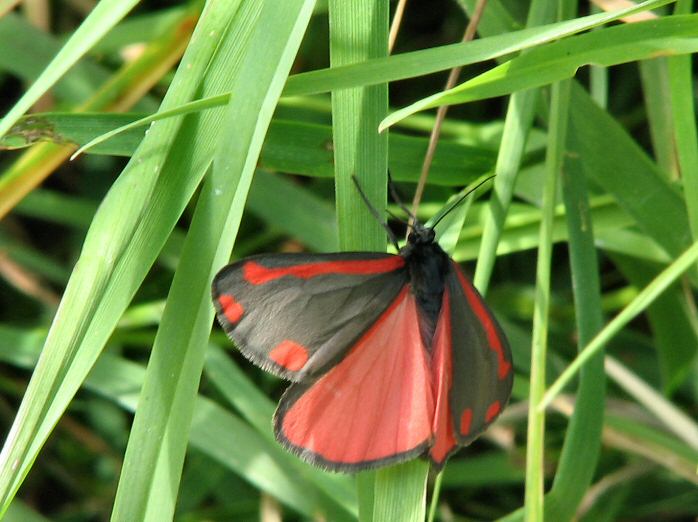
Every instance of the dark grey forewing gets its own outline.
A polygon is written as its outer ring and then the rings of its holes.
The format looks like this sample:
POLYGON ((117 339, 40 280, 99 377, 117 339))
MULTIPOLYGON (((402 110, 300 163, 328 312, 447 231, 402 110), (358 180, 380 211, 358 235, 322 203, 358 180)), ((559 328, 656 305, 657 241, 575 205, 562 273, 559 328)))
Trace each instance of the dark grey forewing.
POLYGON ((286 276, 261 284, 252 284, 243 277, 243 266, 248 261, 258 262, 268 268, 286 267, 319 262, 377 260, 398 257, 387 254, 373 253, 338 253, 313 255, 301 254, 285 254, 257 256, 229 265, 220 271, 214 280, 212 290, 218 318, 225 331, 245 356, 261 367, 279 376, 296 381, 303 381, 320 375, 344 356, 347 351, 391 303, 408 280, 405 268, 370 274, 331 274, 319 275, 306 279, 290 276, 286 276), (305 347, 309 356, 307 363, 297 372, 279 365, 270 357, 270 353, 284 341, 291 341, 305 347), (243 309, 241 317, 234 325, 227 319, 219 299, 222 294, 232 296, 243 309))
POLYGON ((508 342, 494 316, 457 264, 452 262, 452 267, 447 277, 447 283, 451 299, 451 327, 452 365, 453 379, 449 402, 459 445, 466 445, 479 436, 498 415, 508 402, 513 382, 513 371, 511 353, 508 342), (490 341, 493 334, 497 337, 501 351, 501 356, 490 341), (463 424, 470 424, 466 434, 461 431, 463 424), (473 306, 474 299, 479 305, 473 306), (460 271, 461 279, 456 271, 460 271))

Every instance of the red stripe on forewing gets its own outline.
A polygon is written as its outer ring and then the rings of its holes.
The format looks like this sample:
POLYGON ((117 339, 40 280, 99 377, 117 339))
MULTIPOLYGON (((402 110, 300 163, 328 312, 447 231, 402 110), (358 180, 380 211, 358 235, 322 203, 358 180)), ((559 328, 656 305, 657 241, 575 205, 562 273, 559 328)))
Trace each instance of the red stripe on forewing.
POLYGON ((511 364, 505 357, 503 345, 491 316, 484 306, 481 298, 474 290, 472 286, 467 280, 456 263, 452 264, 471 307, 485 330, 487 337, 490 349, 496 353, 498 361, 498 376, 500 380, 506 378, 511 370, 511 364))
POLYGON ((473 413, 471 407, 464 410, 460 420, 460 433, 462 436, 466 436, 470 433, 472 418, 473 413))
POLYGON ((222 294, 218 297, 218 301, 221 307, 221 310, 228 321, 232 324, 237 323, 241 318, 244 312, 243 306, 239 303, 229 294, 222 294))
POLYGON ((488 408, 485 417, 485 421, 488 423, 492 421, 499 413, 501 409, 500 401, 494 401, 488 408))
POLYGON ((452 412, 450 406, 449 397, 453 379, 451 353, 452 348, 451 337, 451 325, 450 298, 448 289, 445 289, 440 313, 432 344, 432 384, 435 401, 435 408, 432 429, 434 436, 433 444, 430 450, 430 455, 433 461, 439 463, 443 462, 453 450, 457 443, 453 432, 452 412))
POLYGON ((431 424, 434 406, 425 350, 419 332, 416 302, 407 285, 377 321, 357 342, 346 357, 317 381, 294 402, 284 414, 281 426, 282 435, 293 445, 314 453, 326 460, 337 463, 354 464, 388 458, 414 449, 427 442, 431 436, 431 424))
POLYGON ((291 340, 286 339, 273 348, 269 354, 269 357, 279 365, 291 371, 298 371, 305 365, 309 357, 308 350, 300 344, 291 340))
POLYGON ((403 267, 406 261, 401 257, 396 255, 379 259, 361 260, 344 260, 299 264, 286 267, 278 267, 272 268, 266 267, 255 261, 248 261, 243 266, 243 278, 252 285, 260 285, 286 276, 290 276, 303 279, 307 279, 322 275, 332 274, 353 275, 365 275, 389 272, 403 267))

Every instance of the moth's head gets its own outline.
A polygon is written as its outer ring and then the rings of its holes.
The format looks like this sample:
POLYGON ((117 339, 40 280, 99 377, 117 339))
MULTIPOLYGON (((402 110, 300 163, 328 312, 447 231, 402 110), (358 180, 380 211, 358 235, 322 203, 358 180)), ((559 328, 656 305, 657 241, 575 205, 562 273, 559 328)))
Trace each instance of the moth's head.
POLYGON ((413 226, 411 231, 408 236, 408 242, 411 244, 419 244, 421 245, 433 243, 435 239, 435 232, 433 228, 424 226, 416 221, 413 226))

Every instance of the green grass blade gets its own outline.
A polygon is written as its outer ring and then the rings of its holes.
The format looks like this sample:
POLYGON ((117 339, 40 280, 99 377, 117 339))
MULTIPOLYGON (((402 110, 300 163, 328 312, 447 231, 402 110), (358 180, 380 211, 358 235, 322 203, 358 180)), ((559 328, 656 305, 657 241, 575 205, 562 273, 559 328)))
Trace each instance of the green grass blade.
MULTIPOLYGON (((319 470, 291 455, 277 443, 272 431, 272 418, 275 406, 269 398, 265 396, 235 363, 221 350, 211 346, 207 352, 206 375, 224 396, 242 415, 276 450, 275 455, 278 460, 288 464, 289 472, 297 473, 310 483, 326 493, 335 502, 334 511, 327 513, 328 519, 332 519, 338 503, 343 509, 345 515, 350 514, 356 519, 358 512, 354 480, 351 476, 340 474, 330 474, 319 470)), ((323 509, 319 506, 315 509, 323 509)))
MULTIPOLYGON (((387 85, 383 84, 361 89, 348 89, 332 91, 332 109, 337 215, 340 249, 345 250, 365 250, 386 251, 386 233, 372 216, 359 196, 350 177, 355 175, 369 199, 378 210, 384 208, 387 196, 387 157, 388 149, 387 134, 379 135, 377 131, 378 122, 388 113, 388 96, 387 85)), ((388 3, 384 0, 377 2, 366 0, 347 2, 340 0, 329 0, 330 37, 330 61, 333 68, 386 56, 388 31, 388 3)), ((371 522, 376 505, 386 500, 375 495, 377 478, 375 472, 363 472, 357 477, 359 510, 359 520, 371 522)))
POLYGON ((621 207, 634 218, 640 229, 673 256, 677 256, 691 244, 691 233, 685 205, 681 197, 668 183, 655 164, 617 121, 605 111, 597 106, 586 92, 578 85, 574 85, 570 110, 571 115, 570 148, 577 151, 584 158, 583 167, 587 178, 615 197, 621 207))
POLYGON ((77 150, 73 154, 70 159, 74 160, 80 155, 105 142, 121 134, 126 133, 147 125, 156 121, 197 112, 208 109, 224 106, 230 102, 231 94, 223 94, 184 104, 171 110, 163 111, 132 121, 127 124, 118 127, 96 137, 83 145, 77 150))
MULTIPOLYGON (((530 90, 513 93, 509 101, 502 138, 495 168, 494 190, 486 210, 485 220, 473 283, 484 296, 486 294, 496 257, 497 248, 501 238, 505 221, 513 195, 514 188, 521 164, 526 142, 533 120, 535 103, 539 93, 535 90, 530 90)), ((553 7, 550 2, 536 1, 530 5, 527 26, 535 27, 553 18, 553 7)))
MULTIPOLYGON (((213 138, 203 135, 200 142, 182 131, 179 120, 161 121, 153 127, 134 157, 102 203, 86 237, 80 259, 72 275, 12 429, 12 436, 7 439, 0 456, 0 509, 4 511, 46 439, 94 363, 122 313, 152 264, 210 161, 197 155, 206 153, 206 146, 213 138), (163 168, 167 174, 159 176, 163 168)), ((224 16, 208 18, 205 13, 183 59, 183 67, 191 63, 184 78, 176 75, 162 108, 179 105, 192 97, 198 87, 198 81, 216 44, 207 36, 210 30, 222 32, 226 20, 224 16)))
POLYGON ((399 465, 377 470, 375 480, 375 495, 372 521, 377 522, 388 522, 398 520, 406 522, 422 522, 425 518, 426 492, 429 463, 421 460, 414 460, 399 465))
MULTIPOLYGON (((287 506, 308 517, 316 516, 319 508, 313 486, 304 476, 299 475, 298 465, 304 465, 296 459, 294 466, 288 466, 287 461, 294 458, 269 438, 260 437, 255 428, 201 394, 197 400, 192 426, 189 436, 191 448, 208 456, 228 472, 236 474, 263 492, 274 497, 287 506)), ((128 412, 135 412, 146 371, 143 366, 130 360, 107 353, 100 357, 84 384, 83 388, 118 405, 128 412)), ((34 368, 46 335, 45 330, 11 328, 0 324, 0 361, 24 369, 34 368)), ((326 504, 328 520, 347 520, 347 511, 334 505, 332 510, 326 504)), ((337 476, 345 479, 351 484, 350 476, 337 476)), ((267 418, 266 429, 270 432, 270 425, 267 418)), ((272 411, 274 406, 264 398, 272 411)))
MULTIPOLYGON (((646 314, 656 350, 656 363, 663 391, 669 396, 675 394, 690 373, 691 367, 698 351, 698 330, 695 326, 691 302, 693 298, 687 290, 689 281, 685 280, 677 284, 671 286, 647 308, 646 314)), ((644 288, 656 275, 658 266, 654 263, 647 263, 640 259, 631 259, 621 255, 611 255, 610 257, 627 280, 635 288, 644 288)), ((661 264, 666 266, 670 260, 661 264)))
POLYGON ((537 407, 542 410, 549 405, 552 401, 572 379, 583 365, 600 350, 617 333, 648 306, 669 286, 698 260, 698 241, 688 249, 641 291, 633 301, 627 306, 590 341, 575 359, 549 388, 537 407))
POLYGON ((546 159, 546 172, 542 203, 543 217, 541 223, 536 272, 536 292, 533 322, 533 338, 532 343, 527 442, 525 502, 524 510, 526 520, 543 520, 544 508, 544 466, 545 410, 536 410, 535 406, 544 394, 549 325, 552 243, 552 236, 557 180, 563 164, 566 142, 570 85, 567 80, 553 85, 552 89, 549 134, 549 144, 546 159))
POLYGON ((358 520, 361 522, 369 522, 373 520, 373 513, 375 500, 376 472, 361 472, 356 477, 356 487, 358 503, 358 520))
POLYGON ((381 58, 376 58, 353 65, 334 66, 330 69, 301 73, 290 78, 284 91, 284 96, 293 96, 303 94, 315 94, 340 89, 377 84, 382 82, 393 81, 424 75, 456 67, 493 59, 562 38, 618 19, 629 14, 655 8, 670 3, 676 0, 649 0, 627 9, 593 15, 546 26, 530 28, 459 44, 455 44, 381 58))
MULTIPOLYGON (((18 13, 10 12, 0 18, 0 45, 4 51, 0 55, 0 69, 17 77, 28 83, 35 81, 61 49, 63 43, 56 37, 34 26, 18 13)), ((51 93, 61 102, 76 105, 89 98, 111 76, 107 68, 96 64, 85 56, 70 68, 51 88, 51 93)))
POLYGON ((314 251, 321 252, 336 252, 338 248, 336 218, 333 207, 323 199, 284 176, 274 175, 262 170, 257 170, 247 201, 247 205, 250 211, 270 225, 297 239, 314 251))
MULTIPOLYGON (((606 109, 608 105, 609 87, 609 72, 607 68, 593 65, 590 69, 589 90, 592 97, 599 106, 606 109)), ((601 10, 598 6, 591 4, 591 13, 599 13, 601 10)))
POLYGON ((102 0, 96 6, 52 61, 35 82, 0 122, 0 136, 4 135, 25 112, 64 75, 69 68, 73 65, 103 36, 127 14, 134 6, 138 4, 138 0, 102 0))
MULTIPOLYGON (((567 520, 572 519, 593 478, 601 447, 601 433, 604 418, 605 378, 603 363, 603 353, 599 353, 581 370, 574 412, 569 422, 559 463, 552 486, 545 498, 545 519, 550 520, 567 520)), ((580 167, 580 157, 571 153, 565 155, 562 173, 563 196, 567 214, 567 224, 569 232, 569 245, 579 350, 601 329, 603 323, 598 263, 594 241, 594 230, 590 214, 587 187, 583 172, 580 167)))
MULTIPOLYGON (((371 85, 385 81, 392 81, 427 74, 454 67, 487 60, 546 43, 607 23, 630 13, 657 7, 675 0, 651 0, 634 7, 611 13, 603 13, 538 28, 532 28, 520 32, 510 33, 463 44, 455 44, 438 48, 402 54, 385 58, 370 58, 357 65, 346 65, 292 76, 289 80, 284 93, 287 96, 325 92, 341 88, 371 85)), ((231 93, 225 93, 197 100, 173 109, 167 113, 159 113, 129 124, 128 128, 116 129, 110 132, 108 136, 100 136, 84 146, 76 155, 121 132, 141 126, 156 120, 223 105, 227 103, 231 93)))
MULTIPOLYGON (((313 9, 314 0, 295 0, 284 3, 282 7, 266 2, 262 7, 239 71, 234 80, 233 90, 241 95, 232 100, 227 110, 225 130, 218 144, 212 172, 204 184, 176 273, 153 349, 131 434, 111 520, 159 520, 172 517, 196 394, 203 365, 205 349, 213 314, 210 298, 210 281, 229 256, 239 225, 254 170, 273 111, 313 9), (161 397, 159 401, 148 401, 154 395, 161 397), (278 37, 270 40, 268 34, 274 34, 278 37)), ((228 31, 225 39, 235 39, 235 31, 228 31)))
POLYGON ((698 451, 698 424, 640 378, 611 356, 607 356, 605 366, 609 376, 631 396, 655 415, 670 430, 693 449, 698 451))
MULTIPOLYGON (((383 208, 387 197, 386 171, 387 167, 387 134, 380 135, 376 132, 379 114, 387 112, 387 85, 380 85, 363 89, 350 89, 332 92, 333 131, 335 148, 336 200, 341 249, 384 251, 386 247, 385 232, 372 216, 359 196, 350 176, 356 176, 364 192, 377 208, 383 208)), ((388 14, 385 0, 376 3, 369 1, 347 3, 340 0, 330 2, 331 50, 331 64, 335 67, 384 55, 387 51, 387 20, 388 14)))
MULTIPOLYGON (((145 117, 141 114, 89 113, 44 113, 23 117, 0 141, 0 150, 21 148, 45 141, 56 143, 86 143, 98 136, 107 133, 113 137, 89 149, 86 153, 131 157, 143 138, 143 132, 136 128, 113 134, 117 128, 125 128, 135 121, 145 117)), ((271 170, 316 177, 334 177, 331 126, 286 119, 275 119, 270 126, 260 160, 260 167, 271 170)), ((494 169, 495 155, 490 146, 465 144, 453 139, 443 138, 439 143, 430 172, 430 183, 436 185, 463 185, 494 169)), ((389 139, 391 154, 389 165, 391 174, 396 181, 417 181, 423 157, 427 147, 427 138, 391 133, 389 139)))
MULTIPOLYGON (((673 138, 685 199, 693 239, 698 241, 698 130, 696 129, 694 83, 691 56, 673 56, 668 59, 669 84, 670 92, 669 98, 674 125, 673 138)), ((676 6, 675 13, 691 13, 693 1, 679 0, 676 6)))
POLYGON ((490 202, 486 210, 484 225, 473 283, 483 295, 486 294, 494 265, 498 245, 501 238, 507 213, 512 197, 517 175, 519 170, 528 133, 532 124, 537 91, 521 91, 513 94, 510 99, 505 121, 505 126, 495 168, 496 177, 494 181, 494 187, 490 202))
POLYGON ((419 111, 446 105, 464 103, 509 94, 513 92, 541 86, 573 77, 581 66, 592 64, 610 66, 655 57, 659 55, 680 55, 698 51, 698 15, 667 17, 651 21, 615 26, 568 38, 539 47, 492 69, 452 89, 425 98, 392 114, 382 122, 380 128, 384 129, 419 111))
MULTIPOLYGON (((671 58, 659 57, 654 59, 642 61, 638 64, 643 91, 653 153, 662 174, 669 179, 675 179, 678 171, 678 164, 673 136, 674 126, 672 112, 674 103, 666 103, 667 100, 671 100, 670 78, 668 70, 668 62, 671 58)), ((682 61, 685 57, 678 57, 682 61)))

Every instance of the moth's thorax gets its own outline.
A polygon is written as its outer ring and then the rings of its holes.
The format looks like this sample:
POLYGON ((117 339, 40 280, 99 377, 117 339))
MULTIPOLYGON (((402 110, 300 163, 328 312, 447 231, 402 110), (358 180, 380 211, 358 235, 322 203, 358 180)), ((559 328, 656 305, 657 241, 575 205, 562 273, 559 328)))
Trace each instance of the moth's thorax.
POLYGON ((432 229, 417 225, 408 238, 408 244, 400 250, 400 255, 405 259, 409 273, 411 289, 426 321, 419 326, 425 345, 430 346, 442 301, 446 275, 449 269, 449 257, 438 244, 435 240, 432 229))

